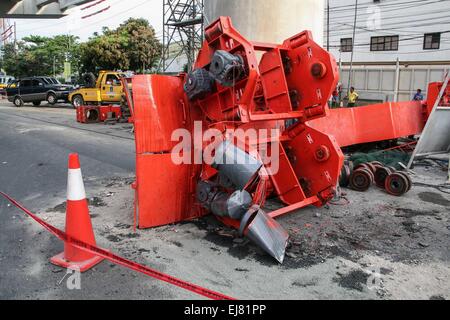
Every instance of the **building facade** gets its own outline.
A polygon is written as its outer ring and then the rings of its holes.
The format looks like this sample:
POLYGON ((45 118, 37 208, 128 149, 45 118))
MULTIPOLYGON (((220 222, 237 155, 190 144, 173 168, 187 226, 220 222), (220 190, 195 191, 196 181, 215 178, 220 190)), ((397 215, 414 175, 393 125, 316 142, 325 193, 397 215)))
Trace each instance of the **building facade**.
POLYGON ((427 83, 435 81, 441 81, 450 67, 450 1, 422 0, 358 0, 358 5, 356 9, 356 0, 325 0, 326 6, 324 36, 324 46, 330 50, 339 62, 341 70, 341 82, 346 92, 348 85, 353 86, 370 100, 387 100, 402 101, 410 99, 415 91, 420 88, 426 93, 427 83), (350 64, 352 64, 351 78, 349 76, 350 64))

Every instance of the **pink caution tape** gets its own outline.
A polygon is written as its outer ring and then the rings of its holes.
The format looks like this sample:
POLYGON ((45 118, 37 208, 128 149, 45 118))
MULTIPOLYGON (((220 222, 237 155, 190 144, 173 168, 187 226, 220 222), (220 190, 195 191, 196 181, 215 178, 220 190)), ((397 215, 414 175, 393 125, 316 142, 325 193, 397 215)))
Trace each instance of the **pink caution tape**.
POLYGON ((121 257, 99 247, 93 246, 69 236, 64 232, 45 222, 8 195, 0 191, 0 194, 14 205, 25 213, 59 239, 76 247, 84 250, 88 252, 104 258, 114 263, 144 274, 151 277, 171 284, 213 300, 235 300, 235 299, 225 295, 179 279, 171 276, 137 263, 121 257))

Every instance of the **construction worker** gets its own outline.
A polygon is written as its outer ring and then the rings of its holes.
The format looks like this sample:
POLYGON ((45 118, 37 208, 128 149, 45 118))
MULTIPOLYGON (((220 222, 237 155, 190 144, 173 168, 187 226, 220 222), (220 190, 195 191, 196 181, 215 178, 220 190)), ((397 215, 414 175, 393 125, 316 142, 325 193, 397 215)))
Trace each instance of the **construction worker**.
POLYGON ((336 108, 339 107, 339 92, 337 87, 333 92, 332 95, 332 101, 331 106, 332 108, 336 108))
POLYGON ((423 101, 424 97, 422 93, 422 90, 420 89, 418 89, 416 94, 414 95, 413 100, 414 101, 423 101))
POLYGON ((354 87, 351 87, 348 96, 345 98, 348 98, 348 102, 347 107, 351 108, 356 106, 356 103, 359 97, 358 93, 356 92, 354 87))

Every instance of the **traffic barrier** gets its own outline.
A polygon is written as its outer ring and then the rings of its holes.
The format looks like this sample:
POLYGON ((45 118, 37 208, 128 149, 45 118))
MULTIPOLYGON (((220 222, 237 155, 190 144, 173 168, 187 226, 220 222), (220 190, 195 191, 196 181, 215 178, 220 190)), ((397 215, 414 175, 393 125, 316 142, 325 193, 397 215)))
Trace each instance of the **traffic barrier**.
POLYGON ((14 199, 0 190, 0 195, 2 196, 52 234, 64 242, 65 246, 69 246, 76 250, 81 250, 87 254, 93 255, 110 261, 111 262, 146 275, 153 278, 173 285, 213 300, 235 300, 234 298, 202 287, 179 279, 169 275, 160 272, 156 270, 121 257, 93 244, 85 242, 72 236, 67 233, 60 230, 41 219, 14 199))
MULTIPOLYGON (((80 165, 78 154, 69 154, 69 160, 68 171, 67 194, 66 219, 66 233, 71 236, 89 244, 95 246, 96 242, 90 217, 80 165)), ((85 272, 104 260, 104 259, 73 246, 65 242, 64 248, 64 252, 50 259, 53 264, 66 268, 76 268, 81 272, 85 272)))

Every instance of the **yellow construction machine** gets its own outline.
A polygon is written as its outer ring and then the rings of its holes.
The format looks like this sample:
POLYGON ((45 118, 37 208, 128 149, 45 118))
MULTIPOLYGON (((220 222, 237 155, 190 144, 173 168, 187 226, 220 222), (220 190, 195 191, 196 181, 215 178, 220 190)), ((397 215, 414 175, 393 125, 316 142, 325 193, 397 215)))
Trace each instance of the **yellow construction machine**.
POLYGON ((86 86, 85 86, 70 93, 69 100, 75 108, 85 105, 119 104, 122 102, 123 90, 123 86, 121 80, 122 77, 126 77, 124 73, 112 71, 100 71, 97 78, 92 74, 85 75, 86 86))

